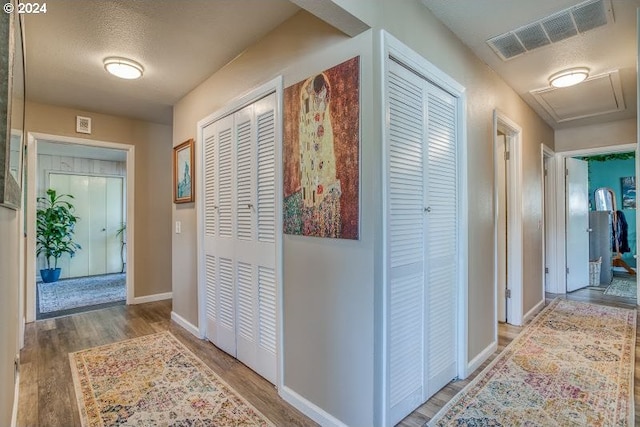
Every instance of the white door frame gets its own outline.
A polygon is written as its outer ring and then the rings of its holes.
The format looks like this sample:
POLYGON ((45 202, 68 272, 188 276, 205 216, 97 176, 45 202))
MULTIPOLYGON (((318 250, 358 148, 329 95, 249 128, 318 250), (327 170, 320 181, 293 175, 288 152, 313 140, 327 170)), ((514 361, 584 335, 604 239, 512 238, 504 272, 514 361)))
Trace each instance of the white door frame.
POLYGON ((557 198, 556 194, 557 188, 557 176, 555 164, 557 160, 555 152, 543 144, 541 144, 541 166, 542 186, 543 190, 542 197, 543 214, 542 223, 543 234, 542 281, 542 301, 545 297, 545 292, 555 292, 558 282, 557 278, 558 274, 556 260, 558 257, 557 238, 557 211, 556 204, 557 198), (546 187, 545 184, 545 160, 549 161, 546 171, 546 187), (547 290, 545 279, 548 277, 550 285, 547 290), (545 268, 548 268, 548 273, 545 272, 545 268))
MULTIPOLYGON (((556 185, 556 192, 557 226, 556 241, 557 253, 559 256, 555 257, 558 283, 556 289, 559 294, 567 294, 566 268, 566 209, 565 205, 566 193, 566 189, 564 184, 565 168, 565 157, 584 156, 622 152, 628 152, 635 151, 636 155, 636 177, 638 172, 638 143, 632 143, 568 151, 556 153, 556 165, 557 177, 562 177, 562 185, 556 185)), ((640 294, 638 292, 637 303, 640 303, 640 294)), ((638 233, 636 233, 636 249, 638 240, 638 233)), ((638 280, 638 274, 635 279, 638 280)), ((636 195, 636 202, 638 200, 636 195)))
POLYGON ((204 130, 208 125, 245 107, 274 92, 276 96, 275 163, 276 196, 275 203, 276 232, 275 236, 276 276, 276 346, 277 352, 276 357, 277 363, 276 386, 279 390, 284 390, 284 380, 283 376, 284 368, 283 323, 283 286, 282 273, 283 269, 282 218, 282 129, 283 93, 284 83, 282 75, 229 102, 225 106, 197 122, 196 155, 196 165, 197 221, 197 273, 198 295, 198 333, 200 338, 206 338, 206 275, 204 255, 204 198, 203 183, 204 161, 203 157, 204 143, 204 130))
POLYGON ((37 161, 38 141, 43 140, 72 145, 80 145, 121 150, 126 153, 126 195, 127 199, 126 214, 127 221, 126 236, 127 248, 126 263, 127 267, 126 280, 126 304, 134 304, 134 271, 135 267, 134 258, 134 239, 135 175, 134 171, 135 163, 135 146, 128 144, 94 140, 88 139, 29 132, 27 140, 27 186, 26 207, 27 211, 26 268, 26 322, 31 322, 35 320, 36 308, 35 282, 36 260, 36 247, 35 230, 37 202, 37 161))
POLYGON ((496 149, 498 130, 505 134, 510 157, 506 169, 508 211, 507 226, 508 233, 507 240, 507 263, 508 267, 507 280, 512 297, 507 299, 507 323, 520 326, 523 322, 523 226, 522 203, 522 128, 502 112, 496 109, 493 114, 494 156, 494 291, 495 297, 494 328, 494 338, 497 343, 498 305, 498 240, 498 213, 497 162, 502 160, 497 159, 496 149))

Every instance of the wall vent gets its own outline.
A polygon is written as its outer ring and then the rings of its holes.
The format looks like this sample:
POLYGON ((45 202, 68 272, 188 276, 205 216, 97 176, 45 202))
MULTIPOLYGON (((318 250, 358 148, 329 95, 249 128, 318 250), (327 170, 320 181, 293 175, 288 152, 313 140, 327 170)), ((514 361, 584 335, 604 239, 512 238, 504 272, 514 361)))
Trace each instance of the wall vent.
POLYGON ((501 59, 505 61, 541 47, 564 40, 585 32, 614 22, 611 0, 589 0, 568 9, 563 10, 552 15, 487 40, 487 43, 501 59))

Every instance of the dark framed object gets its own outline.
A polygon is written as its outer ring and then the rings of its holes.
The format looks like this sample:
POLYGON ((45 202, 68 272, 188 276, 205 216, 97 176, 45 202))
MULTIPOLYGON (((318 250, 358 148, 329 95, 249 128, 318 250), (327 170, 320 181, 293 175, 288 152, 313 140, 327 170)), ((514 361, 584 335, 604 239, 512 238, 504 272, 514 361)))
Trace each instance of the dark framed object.
MULTIPOLYGON (((21 205, 23 166, 23 157, 25 142, 24 128, 25 110, 25 73, 24 50, 22 26, 22 17, 17 12, 0 14, 0 159, 0 204, 13 209, 19 209, 21 205)), ((14 4, 13 10, 17 10, 18 0, 11 0, 10 4, 14 4)))
POLYGON ((194 140, 190 139, 173 148, 173 187, 174 203, 189 203, 194 202, 194 184, 193 180, 194 154, 194 140))

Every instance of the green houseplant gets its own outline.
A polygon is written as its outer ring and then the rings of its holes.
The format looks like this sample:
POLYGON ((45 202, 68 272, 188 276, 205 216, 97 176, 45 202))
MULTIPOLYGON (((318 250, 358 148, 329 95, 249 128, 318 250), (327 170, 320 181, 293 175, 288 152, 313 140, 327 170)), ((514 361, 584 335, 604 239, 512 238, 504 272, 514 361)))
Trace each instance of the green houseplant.
POLYGON ((60 269, 57 265, 59 258, 67 252, 72 258, 78 249, 82 249, 80 245, 73 241, 75 225, 79 217, 74 215, 75 208, 67 198, 73 199, 73 195, 63 194, 58 195, 54 189, 48 189, 45 196, 38 197, 38 207, 36 215, 36 252, 38 256, 42 254, 46 260, 46 269, 40 269, 41 277, 44 282, 56 282, 60 275, 60 269))

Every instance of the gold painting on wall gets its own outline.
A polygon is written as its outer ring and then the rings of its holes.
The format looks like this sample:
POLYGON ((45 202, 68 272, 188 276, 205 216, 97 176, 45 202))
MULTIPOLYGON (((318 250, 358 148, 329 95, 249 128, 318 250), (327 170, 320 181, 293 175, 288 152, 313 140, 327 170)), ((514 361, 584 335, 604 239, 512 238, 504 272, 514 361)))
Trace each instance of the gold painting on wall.
POLYGON ((332 238, 359 239, 359 173, 360 99, 359 82, 360 74, 359 57, 355 57, 285 89, 284 94, 284 208, 284 233, 289 234, 332 238))

